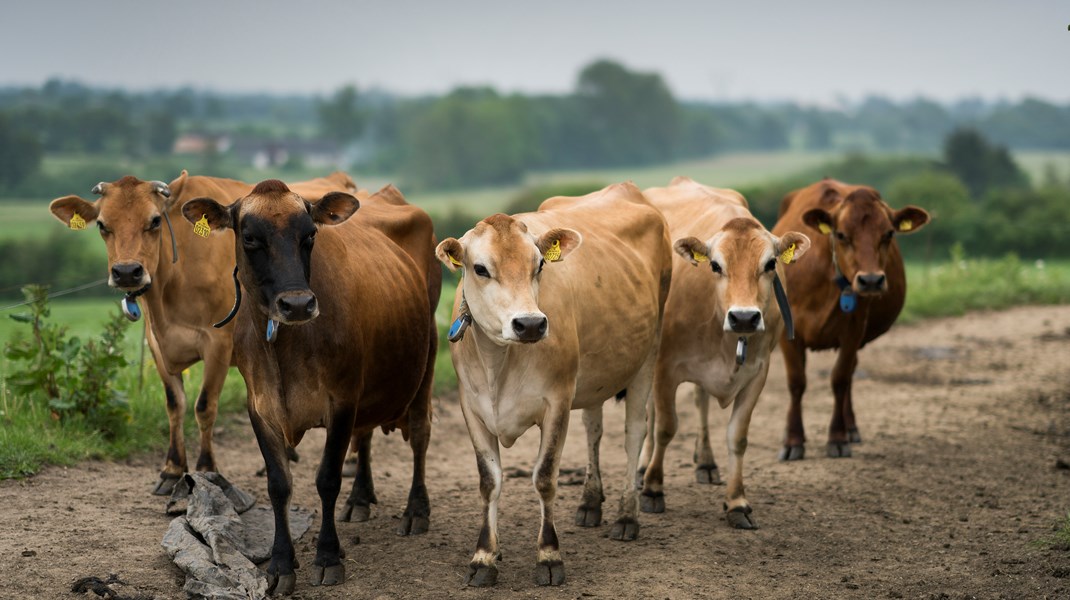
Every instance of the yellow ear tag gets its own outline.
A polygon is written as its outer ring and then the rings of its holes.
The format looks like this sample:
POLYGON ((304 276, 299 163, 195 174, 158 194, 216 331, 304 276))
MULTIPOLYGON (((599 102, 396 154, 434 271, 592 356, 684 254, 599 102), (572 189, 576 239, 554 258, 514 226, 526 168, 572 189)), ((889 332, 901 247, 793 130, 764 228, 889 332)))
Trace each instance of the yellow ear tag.
POLYGON ((819 223, 818 228, 821 233, 825 235, 827 235, 831 233, 831 228, 828 224, 824 223, 819 223))
POLYGON ((70 229, 75 230, 85 230, 87 227, 86 221, 75 211, 69 222, 70 229))
POLYGON ((709 257, 694 250, 692 250, 693 259, 697 262, 704 262, 708 260, 709 257))
POLYGON ((194 224, 194 233, 199 236, 206 238, 208 238, 211 232, 211 228, 207 221, 206 215, 202 215, 202 217, 199 221, 194 224))
POLYGON ((551 247, 544 253, 544 257, 547 261, 551 262, 555 262, 561 260, 561 255, 560 240, 555 240, 551 247))
POLYGON ((458 267, 460 267, 464 265, 453 256, 452 255, 448 255, 449 258, 452 264, 458 267))
POLYGON ((796 246, 793 242, 788 248, 784 250, 780 256, 781 261, 786 264, 790 264, 794 259, 794 255, 796 246))
POLYGON ((899 230, 904 232, 909 231, 913 229, 913 225, 912 221, 906 220, 900 222, 899 226, 899 230))

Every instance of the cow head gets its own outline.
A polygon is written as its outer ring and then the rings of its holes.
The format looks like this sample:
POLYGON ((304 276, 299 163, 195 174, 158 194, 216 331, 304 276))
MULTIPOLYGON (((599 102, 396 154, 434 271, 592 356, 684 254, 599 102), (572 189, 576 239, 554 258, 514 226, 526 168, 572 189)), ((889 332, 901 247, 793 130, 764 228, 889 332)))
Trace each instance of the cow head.
POLYGON ((683 238, 674 243, 674 250, 694 265, 709 262, 714 280, 716 296, 713 300, 718 312, 715 318, 722 319, 724 331, 743 336, 765 331, 764 313, 775 303, 773 283, 778 263, 790 264, 807 252, 811 243, 806 235, 791 231, 778 238, 770 233, 755 220, 746 218, 737 218, 730 221, 706 242, 694 237, 683 238))
POLYGON ((447 238, 438 245, 436 252, 438 258, 451 272, 463 267, 466 275, 462 283, 464 298, 473 321, 485 334, 500 344, 521 342, 532 343, 544 339, 548 334, 549 323, 545 314, 538 309, 538 297, 540 276, 546 264, 562 260, 581 243, 581 234, 569 229, 554 228, 537 237, 531 234, 524 223, 503 214, 496 214, 480 222, 460 239, 447 238))
MULTIPOLYGON (((850 193, 830 211, 820 208, 811 209, 803 215, 803 221, 809 226, 830 238, 835 265, 856 294, 874 296, 887 291, 888 283, 885 271, 891 252, 895 235, 913 233, 929 222, 929 214, 921 208, 908 206, 896 211, 890 208, 873 188, 860 187, 850 193)), ((827 194, 836 194, 835 190, 829 188, 827 194)))
POLYGON ((358 200, 345 192, 330 192, 313 204, 294 193, 280 180, 267 180, 258 184, 249 195, 226 207, 209 198, 197 198, 183 205, 183 216, 193 224, 205 219, 212 231, 234 229, 237 267, 242 285, 255 300, 260 310, 271 320, 286 324, 296 324, 312 321, 319 313, 316 297, 310 289, 310 266, 315 237, 319 227, 336 225, 345 221, 359 208, 358 200))
MULTIPOLYGON (((128 292, 139 290, 150 284, 160 259, 161 226, 172 195, 171 187, 160 181, 142 181, 132 176, 126 176, 112 183, 100 182, 91 191, 100 196, 94 203, 73 195, 55 199, 50 203, 50 210, 57 219, 73 229, 82 229, 95 220, 100 234, 107 248, 110 286, 128 292)), ((176 183, 185 182, 185 171, 176 183)))

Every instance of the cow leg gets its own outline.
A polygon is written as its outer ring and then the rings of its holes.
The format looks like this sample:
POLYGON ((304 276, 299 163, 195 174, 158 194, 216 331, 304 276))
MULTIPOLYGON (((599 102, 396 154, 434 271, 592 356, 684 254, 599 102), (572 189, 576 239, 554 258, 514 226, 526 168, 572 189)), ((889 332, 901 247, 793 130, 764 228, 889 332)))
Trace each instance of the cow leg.
POLYGON ((602 520, 602 513, 601 506, 605 499, 600 472, 599 459, 600 442, 603 434, 603 416, 602 405, 583 409, 583 420, 587 436, 588 460, 582 500, 575 517, 575 525, 582 527, 595 527, 600 525, 602 520))
POLYGON ((674 437, 678 427, 676 408, 676 391, 681 383, 660 373, 655 382, 653 400, 655 417, 654 436, 655 440, 654 451, 644 477, 644 484, 639 498, 641 511, 651 513, 662 513, 665 509, 663 484, 664 474, 664 459, 667 446, 674 437))
POLYGON ((765 383, 768 371, 768 362, 763 369, 737 396, 734 402, 727 432, 728 454, 728 476, 725 505, 726 519, 730 526, 740 529, 758 529, 751 515, 752 509, 745 497, 742 474, 744 454, 748 444, 749 426, 753 411, 765 383))
MULTIPOLYGON (((345 580, 345 567, 341 560, 344 556, 336 530, 335 506, 342 484, 341 470, 347 448, 351 440, 354 425, 355 409, 351 407, 337 409, 331 414, 322 459, 317 472, 316 485, 321 501, 323 519, 317 542, 317 549, 311 572, 311 582, 313 586, 324 585, 335 585, 345 580)), ((331 399, 337 402, 341 399, 331 399)))
MULTIPOLYGON (((853 407, 853 382, 848 387, 845 397, 843 412, 843 417, 845 426, 847 433, 847 442, 854 444, 862 442, 855 418, 853 407)), ((853 374, 857 367, 858 359, 856 352, 853 363, 850 367, 850 371, 853 379, 853 374)))
POLYGON ((292 489, 292 481, 287 453, 287 445, 281 433, 272 428, 255 412, 253 398, 249 398, 249 407, 250 420, 265 463, 268 485, 268 493, 273 510, 275 527, 271 558, 266 571, 270 593, 274 595, 288 595, 292 593, 295 585, 295 570, 297 563, 288 522, 289 502, 292 489))
POLYGON ((177 482, 187 470, 187 462, 183 428, 186 399, 184 388, 182 374, 172 375, 164 371, 159 361, 157 361, 159 374, 163 382, 166 399, 166 407, 169 424, 169 446, 164 465, 153 491, 154 495, 167 496, 171 494, 177 482))
POLYGON ((854 369, 857 364, 857 341, 853 343, 842 344, 838 354, 832 373, 831 380, 834 396, 834 406, 828 436, 827 453, 830 458, 850 457, 851 453, 845 417, 846 411, 846 406, 851 389, 854 369))
POLYGON ((806 364, 805 348, 800 340, 790 341, 783 338, 779 341, 784 361, 789 391, 791 398, 787 418, 787 426, 784 444, 778 456, 779 460, 784 461, 802 460, 805 455, 805 437, 802 413, 802 400, 807 384, 805 368, 806 364))
POLYGON ((342 474, 343 478, 353 477, 357 474, 360 448, 360 436, 354 435, 352 439, 349 452, 343 464, 342 474))
POLYGON ((430 439, 431 423, 431 406, 430 402, 431 378, 425 378, 426 391, 422 387, 408 412, 409 416, 410 444, 413 454, 413 478, 406 507, 397 531, 398 535, 416 535, 426 533, 429 527, 430 503, 425 481, 426 463, 426 454, 430 439))
POLYGON ((638 493, 632 482, 630 474, 634 472, 638 464, 639 455, 646 433, 645 421, 648 404, 650 400, 655 360, 655 353, 651 352, 649 357, 629 386, 625 402, 625 447, 627 458, 627 467, 622 488, 618 516, 610 532, 610 539, 625 541, 637 540, 639 530, 638 514, 639 510, 639 500, 638 493))
POLYGON ((496 563, 500 556, 497 529, 497 513, 502 484, 502 470, 497 437, 492 434, 478 418, 470 414, 462 398, 462 408, 476 455, 480 494, 483 504, 483 521, 477 543, 476 551, 469 565, 465 580, 466 585, 476 587, 487 587, 496 584, 498 572, 496 563))
MULTIPOLYGON (((554 503, 556 496, 559 466, 569 422, 570 411, 566 401, 550 399, 540 427, 541 435, 539 453, 533 469, 533 484, 540 497, 541 511, 541 520, 537 548, 537 562, 535 570, 535 581, 537 585, 562 585, 565 580, 565 572, 554 521, 554 503)), ((632 463, 628 472, 634 472, 636 465, 632 463)))
POLYGON ((699 435, 696 439, 693 461, 695 465, 695 473, 697 484, 721 484, 719 470, 713 454, 709 433, 709 402, 710 396, 699 386, 692 383, 679 387, 678 396, 681 392, 691 395, 699 412, 701 428, 699 435))
POLYGON ((373 430, 360 435, 353 435, 352 440, 356 462, 356 468, 352 490, 341 512, 340 519, 347 522, 364 522, 370 519, 370 504, 377 504, 371 469, 371 446, 373 430))
POLYGON ((653 455, 654 450, 655 426, 655 402, 652 401, 647 403, 646 414, 646 432, 639 460, 639 467, 637 471, 635 485, 637 489, 642 489, 646 472, 653 455))
POLYGON ((195 412, 200 434, 200 453, 196 466, 197 471, 218 471, 214 458, 213 445, 213 431, 218 409, 218 401, 228 372, 232 348, 227 345, 223 348, 210 347, 206 353, 204 361, 205 366, 203 383, 195 408, 195 412))

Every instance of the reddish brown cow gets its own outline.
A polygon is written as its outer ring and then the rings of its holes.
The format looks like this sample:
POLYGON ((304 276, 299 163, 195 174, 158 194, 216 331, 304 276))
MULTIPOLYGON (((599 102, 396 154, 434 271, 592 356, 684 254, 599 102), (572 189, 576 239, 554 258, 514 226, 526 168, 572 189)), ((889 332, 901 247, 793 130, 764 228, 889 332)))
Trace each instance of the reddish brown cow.
MULTIPOLYGON (((434 320, 428 292, 428 275, 401 246, 377 229, 348 218, 360 207, 355 197, 337 191, 312 204, 289 190, 282 182, 271 180, 260 183, 249 195, 226 207, 206 197, 188 202, 182 213, 191 223, 206 222, 212 230, 234 229, 238 274, 244 299, 235 319, 235 356, 249 392, 249 415, 267 466, 269 495, 275 515, 275 535, 268 575, 271 592, 282 595, 293 592, 295 555, 288 525, 288 506, 292 484, 286 450, 298 444, 309 427, 327 427, 327 439, 316 479, 323 519, 311 575, 313 585, 344 582, 343 554, 335 527, 334 508, 341 485, 341 466, 351 435, 365 435, 371 428, 407 425, 416 441, 430 426, 428 413, 417 410, 429 396, 434 362, 434 320)), ((426 519, 429 510, 423 490, 422 465, 418 462, 407 517, 426 519)))
POLYGON ((784 357, 791 400, 784 446, 780 453, 780 460, 798 460, 804 457, 804 434, 801 403, 806 384, 805 350, 840 349, 831 377, 835 401, 828 437, 827 453, 831 458, 851 456, 850 444, 861 441, 853 410, 851 387, 859 349, 888 330, 897 318, 905 300, 906 282, 902 258, 894 237, 915 232, 929 221, 928 213, 912 205, 896 211, 890 208, 873 188, 826 179, 785 196, 773 233, 778 235, 806 227, 811 230, 812 248, 794 268, 785 271, 796 328, 794 341, 781 337, 780 346, 784 357))

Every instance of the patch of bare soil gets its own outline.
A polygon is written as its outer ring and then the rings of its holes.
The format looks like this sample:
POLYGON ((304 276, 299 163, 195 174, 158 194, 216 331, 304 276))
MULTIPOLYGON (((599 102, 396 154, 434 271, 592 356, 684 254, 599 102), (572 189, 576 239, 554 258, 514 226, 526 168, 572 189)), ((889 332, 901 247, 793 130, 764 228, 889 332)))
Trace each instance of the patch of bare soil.
MULTIPOLYGON (((825 459, 824 444, 832 404, 827 374, 835 357, 832 353, 810 354, 805 412, 809 438, 806 461, 777 463, 788 397, 779 354, 752 424, 745 477, 759 531, 728 529, 720 508, 724 487, 695 484, 691 456, 697 428, 694 407, 681 405, 681 432, 670 447, 666 465, 666 513, 641 516, 640 539, 628 544, 607 539, 609 524, 591 530, 572 523, 582 486, 559 487, 557 525, 566 562, 567 583, 561 588, 538 588, 533 581, 538 500, 528 478, 506 479, 499 516, 503 555, 498 586, 491 590, 469 590, 461 584, 481 522, 475 462, 460 410, 454 401, 438 400, 427 476, 432 505, 431 532, 420 537, 400 538, 393 533, 408 491, 411 453, 398 435, 374 438, 375 474, 379 502, 369 522, 338 525, 347 556, 345 584, 313 589, 300 569, 296 598, 621 598, 1070 598, 1070 551, 1037 543, 1051 536, 1053 526, 1070 506, 1070 319, 1070 306, 1016 309, 897 327, 862 352, 854 396, 863 441, 848 459, 825 459)), ((159 457, 152 455, 123 464, 89 462, 70 469, 50 468, 32 479, 0 483, 0 598, 75 598, 69 587, 80 577, 118 575, 129 594, 181 599, 182 575, 166 558, 159 543, 169 521, 160 498, 150 496, 159 457)), ((245 418, 231 417, 218 438, 218 456, 225 475, 266 502, 266 480, 254 475, 263 463, 245 418)), ((613 520, 624 467, 622 406, 607 406, 602 452, 607 494, 604 517, 613 520)), ((318 508, 313 476, 323 435, 309 435, 299 449, 303 459, 294 469, 294 504, 318 508)), ((538 435, 530 432, 502 456, 504 464, 523 474, 535 459, 538 435)), ((573 415, 562 468, 582 468, 586 461, 582 421, 573 415)), ((301 564, 312 564, 318 521, 297 547, 301 564)), ((724 462, 724 412, 714 412, 716 455, 724 462)))

